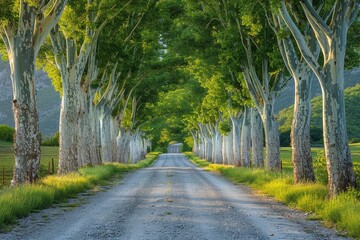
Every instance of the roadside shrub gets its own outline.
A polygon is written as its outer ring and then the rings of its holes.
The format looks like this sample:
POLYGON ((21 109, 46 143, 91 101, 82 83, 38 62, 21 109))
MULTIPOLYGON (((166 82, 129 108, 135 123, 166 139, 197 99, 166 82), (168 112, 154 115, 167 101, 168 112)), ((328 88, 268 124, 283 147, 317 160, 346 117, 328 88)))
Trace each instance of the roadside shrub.
POLYGON ((318 150, 316 156, 313 160, 313 165, 316 178, 317 183, 318 182, 326 185, 328 182, 328 177, 326 165, 325 151, 323 150, 318 150))
POLYGON ((46 135, 42 141, 41 144, 43 146, 59 146, 59 131, 58 131, 51 137, 46 135))
POLYGON ((0 140, 6 141, 9 142, 13 142, 14 137, 15 129, 7 125, 0 125, 0 140))

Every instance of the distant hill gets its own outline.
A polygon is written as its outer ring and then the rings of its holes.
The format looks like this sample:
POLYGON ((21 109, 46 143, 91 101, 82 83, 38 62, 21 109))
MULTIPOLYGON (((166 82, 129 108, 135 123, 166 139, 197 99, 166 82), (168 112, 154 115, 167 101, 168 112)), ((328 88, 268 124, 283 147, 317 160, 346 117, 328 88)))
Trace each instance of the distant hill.
MULTIPOLYGON (((289 83, 286 87, 281 95, 276 99, 275 106, 275 112, 277 113, 281 110, 289 107, 294 104, 294 81, 291 79, 289 83)), ((355 86, 355 85, 360 83, 360 68, 357 68, 350 71, 345 71, 344 78, 345 79, 344 86, 346 88, 355 86)), ((321 94, 321 89, 318 81, 317 80, 312 82, 311 91, 311 98, 322 95, 321 94)))
MULTIPOLYGON (((60 105, 60 98, 59 93, 54 91, 52 84, 46 73, 42 71, 37 71, 35 76, 36 80, 37 97, 38 105, 40 130, 43 136, 48 135, 53 135, 58 129, 60 105)), ((10 71, 8 63, 3 61, 0 58, 0 124, 6 124, 14 127, 12 108, 12 89, 10 77, 10 71)), ((293 105, 294 99, 294 82, 290 81, 288 85, 276 101, 275 108, 276 113, 293 105)), ((345 87, 351 87, 360 83, 360 68, 354 70, 345 72, 345 87)), ((319 96, 321 93, 320 87, 318 81, 313 81, 311 93, 312 97, 319 96)), ((284 113, 280 113, 280 119, 282 123, 281 128, 283 130, 289 127, 284 122, 291 121, 289 118, 284 119, 284 113)), ((289 115, 289 108, 285 115, 289 115)), ((360 100, 354 103, 360 103, 360 100)), ((347 128, 351 129, 351 125, 347 128)))
MULTIPOLYGON (((360 84, 355 85, 357 86, 346 88, 345 91, 345 106, 348 137, 351 142, 360 142, 360 126, 359 122, 360 116, 360 84)), ((311 128, 316 129, 322 128, 322 100, 321 96, 317 96, 311 100, 312 106, 311 128)), ((279 118, 280 132, 288 132, 291 127, 292 118, 293 114, 293 105, 288 108, 284 109, 279 112, 279 118)), ((360 75, 357 76, 360 78, 360 75)))
MULTIPOLYGON (((59 93, 54 91, 52 84, 46 73, 42 71, 36 71, 35 78, 36 78, 37 100, 38 104, 39 120, 40 130, 43 136, 47 135, 51 136, 58 130, 59 120, 60 102, 60 98, 59 93)), ((8 63, 0 60, 0 124, 4 124, 14 126, 12 107, 12 86, 10 76, 10 71, 8 63)))

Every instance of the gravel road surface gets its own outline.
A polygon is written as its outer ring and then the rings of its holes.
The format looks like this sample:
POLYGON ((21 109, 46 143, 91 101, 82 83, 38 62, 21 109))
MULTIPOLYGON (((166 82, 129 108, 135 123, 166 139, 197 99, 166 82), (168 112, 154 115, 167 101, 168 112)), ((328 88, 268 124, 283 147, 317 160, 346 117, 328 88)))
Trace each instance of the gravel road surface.
POLYGON ((346 239, 337 235, 334 231, 324 228, 317 221, 306 221, 304 213, 292 210, 268 198, 255 195, 246 187, 233 185, 220 176, 205 171, 196 167, 181 154, 162 154, 152 167, 142 169, 128 175, 122 180, 110 187, 104 187, 95 195, 84 194, 68 203, 64 204, 32 214, 28 217, 19 221, 18 225, 10 232, 6 234, 0 234, 0 239, 95 239, 212 239, 216 240, 241 239, 346 239))

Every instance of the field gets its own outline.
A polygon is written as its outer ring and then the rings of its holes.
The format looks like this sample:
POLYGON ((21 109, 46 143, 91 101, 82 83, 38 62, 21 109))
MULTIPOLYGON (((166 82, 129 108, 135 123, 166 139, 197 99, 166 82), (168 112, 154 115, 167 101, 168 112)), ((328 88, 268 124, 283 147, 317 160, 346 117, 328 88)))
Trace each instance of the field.
MULTIPOLYGON (((13 171, 14 159, 13 154, 12 143, 0 141, 0 184, 2 187, 2 172, 4 167, 5 173, 5 186, 9 186, 12 177, 13 171)), ((40 175, 44 176, 49 174, 49 163, 50 165, 50 173, 52 170, 52 158, 54 161, 55 174, 57 172, 58 158, 58 147, 53 147, 41 146, 41 171, 40 175)), ((313 148, 313 155, 314 165, 317 175, 324 175, 321 180, 322 182, 326 181, 325 162, 322 162, 323 159, 320 157, 323 152, 322 148, 313 148)), ((281 155, 283 167, 283 174, 292 174, 291 153, 291 147, 281 147, 281 155)), ((357 174, 358 183, 360 179, 360 143, 356 143, 354 144, 350 144, 352 156, 353 158, 354 168, 357 174)))
MULTIPOLYGON (((2 181, 3 173, 4 169, 4 185, 9 186, 13 173, 14 160, 13 149, 13 144, 8 142, 0 141, 0 185, 3 186, 3 179, 2 181)), ((41 146, 41 167, 40 176, 44 176, 49 174, 48 169, 50 162, 50 171, 52 171, 52 158, 54 161, 54 167, 55 173, 57 172, 58 158, 58 147, 53 147, 41 146)))

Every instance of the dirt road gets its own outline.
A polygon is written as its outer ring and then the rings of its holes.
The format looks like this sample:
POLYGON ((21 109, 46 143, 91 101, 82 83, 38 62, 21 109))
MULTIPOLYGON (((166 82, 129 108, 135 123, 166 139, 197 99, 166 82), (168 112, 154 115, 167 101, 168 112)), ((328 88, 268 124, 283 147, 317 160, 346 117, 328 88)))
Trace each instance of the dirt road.
POLYGON ((319 223, 304 220, 304 213, 294 211, 263 197, 254 197, 248 188, 234 185, 228 182, 221 177, 197 168, 181 154, 162 154, 153 166, 130 174, 117 184, 105 191, 92 196, 83 196, 75 201, 84 203, 76 207, 67 206, 51 208, 31 215, 22 221, 9 234, 0 234, 0 239, 136 239, 214 239, 218 240, 239 239, 343 239, 330 230, 322 228, 319 223))

